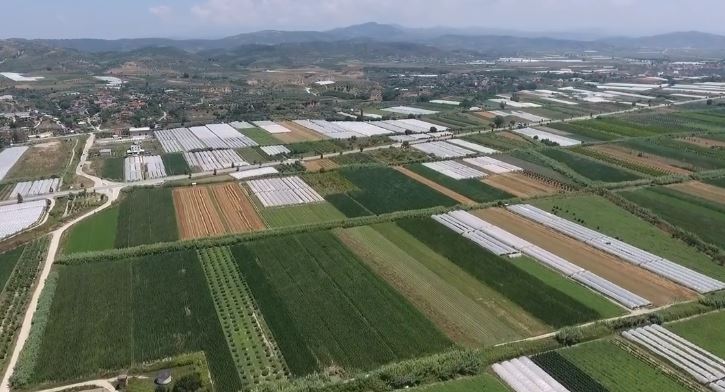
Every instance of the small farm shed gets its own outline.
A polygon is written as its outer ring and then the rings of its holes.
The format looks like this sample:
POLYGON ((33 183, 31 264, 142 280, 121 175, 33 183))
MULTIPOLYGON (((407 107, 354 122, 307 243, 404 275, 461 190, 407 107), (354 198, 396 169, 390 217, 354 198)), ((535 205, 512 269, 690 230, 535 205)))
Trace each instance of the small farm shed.
POLYGON ((150 127, 141 127, 139 128, 129 128, 129 136, 133 138, 136 137, 147 137, 151 135, 152 133, 150 127))
POLYGON ((169 370, 163 370, 158 373, 156 378, 155 379, 155 383, 158 385, 168 385, 170 384, 172 380, 171 371, 169 370))

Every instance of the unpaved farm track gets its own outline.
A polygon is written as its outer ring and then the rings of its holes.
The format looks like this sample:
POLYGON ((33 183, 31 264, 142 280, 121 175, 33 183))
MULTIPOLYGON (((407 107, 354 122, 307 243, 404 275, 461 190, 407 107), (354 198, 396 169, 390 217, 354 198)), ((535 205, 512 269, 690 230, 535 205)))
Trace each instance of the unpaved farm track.
POLYGON ((173 196, 181 239, 190 239, 221 235, 231 233, 242 233, 266 228, 243 189, 236 183, 229 184, 219 184, 207 187, 177 188, 173 190, 173 196))
POLYGON ((718 203, 725 204, 725 188, 722 188, 697 181, 690 181, 688 182, 669 185, 668 187, 694 196, 718 203))
POLYGON ((527 197, 559 193, 560 189, 553 185, 547 184, 520 173, 508 173, 500 175, 490 175, 482 180, 484 183, 509 193, 517 197, 527 197))
POLYGON ((554 231, 546 227, 515 214, 499 208, 491 208, 483 210, 475 211, 476 215, 518 236, 608 280, 649 300, 656 306, 666 305, 679 301, 692 299, 697 296, 687 289, 638 267, 632 265, 613 256, 597 250, 583 243, 554 231))
POLYGON ((443 186, 416 173, 410 170, 403 167, 398 166, 394 168, 394 169, 404 174, 414 180, 433 189, 450 198, 462 204, 467 205, 473 205, 477 204, 475 201, 469 198, 443 186))

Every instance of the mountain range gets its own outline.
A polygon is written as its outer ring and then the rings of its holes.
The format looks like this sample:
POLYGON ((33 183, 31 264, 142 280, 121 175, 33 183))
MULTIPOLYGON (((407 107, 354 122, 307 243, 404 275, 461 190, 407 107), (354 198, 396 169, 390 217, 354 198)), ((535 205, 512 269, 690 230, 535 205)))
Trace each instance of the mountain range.
POLYGON ((593 39, 574 39, 579 35, 559 33, 550 35, 542 34, 522 33, 480 29, 423 28, 409 28, 393 25, 373 23, 357 25, 325 31, 291 31, 269 30, 241 34, 218 39, 194 39, 178 40, 162 38, 121 39, 115 40, 89 39, 46 39, 34 41, 51 47, 76 50, 82 52, 117 52, 130 51, 151 47, 171 47, 191 52, 201 52, 207 50, 226 50, 233 49, 246 45, 270 45, 349 41, 402 42, 433 46, 451 50, 470 50, 485 53, 495 52, 511 54, 533 52, 544 52, 554 50, 582 50, 647 49, 654 50, 677 49, 709 51, 725 51, 725 36, 696 32, 679 32, 643 37, 617 37, 593 39))

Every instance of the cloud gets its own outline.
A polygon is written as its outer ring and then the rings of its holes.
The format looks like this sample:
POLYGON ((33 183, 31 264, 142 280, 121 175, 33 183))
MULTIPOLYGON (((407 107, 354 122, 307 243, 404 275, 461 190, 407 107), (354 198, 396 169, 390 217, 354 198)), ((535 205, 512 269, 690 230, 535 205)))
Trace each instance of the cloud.
POLYGON ((149 8, 149 12, 153 15, 159 18, 159 19, 166 20, 171 18, 173 14, 173 8, 167 5, 157 5, 149 8))

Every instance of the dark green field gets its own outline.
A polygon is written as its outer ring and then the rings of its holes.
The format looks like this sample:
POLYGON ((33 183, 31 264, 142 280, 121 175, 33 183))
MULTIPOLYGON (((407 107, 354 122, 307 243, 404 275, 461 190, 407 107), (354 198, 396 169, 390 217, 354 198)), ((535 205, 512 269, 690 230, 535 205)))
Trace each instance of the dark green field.
POLYGON ((549 325, 557 328, 594 320, 602 316, 576 299, 560 291, 534 276, 526 273, 514 266, 512 262, 488 252, 469 240, 429 218, 419 219, 399 220, 400 226, 435 251, 453 262, 479 280, 502 294, 534 316, 549 325))
POLYGON ((583 156, 560 149, 547 149, 542 151, 543 154, 565 165, 578 174, 593 181, 608 182, 622 182, 636 180, 643 177, 614 166, 605 164, 583 156))
POLYGON ((515 196, 484 183, 477 179, 469 179, 457 180, 440 173, 420 164, 413 164, 406 167, 416 173, 460 194, 477 202, 482 203, 513 198, 515 196))
POLYGON ((113 249, 116 241, 116 236, 119 210, 119 206, 113 206, 97 213, 73 226, 68 232, 64 240, 63 251, 64 254, 92 251, 97 251, 113 249))
POLYGON ((373 213, 352 198, 346 194, 342 193, 343 194, 333 194, 325 196, 325 199, 348 218, 352 218, 364 216, 373 215, 373 213))
POLYGON ((452 345, 432 324, 401 296, 372 273, 329 232, 317 232, 257 241, 244 246, 235 246, 232 251, 292 372, 301 375, 326 368, 334 363, 347 369, 370 369, 388 362, 443 350, 452 345))
POLYGON ((665 187, 656 188, 644 188, 632 191, 621 192, 622 196, 633 202, 652 211, 666 221, 684 230, 695 234, 704 240, 725 250, 725 206, 720 204, 696 197, 665 187))
POLYGON ((98 161, 100 171, 99 175, 103 178, 106 178, 111 180, 120 181, 124 181, 124 158, 109 158, 98 161))
POLYGON ((172 154, 165 154, 161 156, 165 169, 167 176, 183 175, 189 173, 190 169, 186 161, 181 153, 174 153, 172 154))
POLYGON ((441 206, 455 206, 455 201, 416 181, 392 169, 384 167, 368 167, 366 168, 344 168, 340 170, 342 174, 359 189, 348 193, 350 197, 369 210, 376 214, 380 214, 400 211, 420 209, 441 206))
POLYGON ((0 254, 0 292, 2 289, 6 284, 18 261, 24 250, 25 246, 21 246, 14 249, 4 253, 0 254))
POLYGON ((136 188, 126 193, 119 207, 118 223, 115 242, 115 248, 121 248, 163 242, 174 241, 178 239, 178 232, 171 188, 136 188))
POLYGON ((108 262, 100 262, 74 266, 57 266, 60 274, 47 325, 38 353, 38 360, 31 379, 34 384, 48 382, 73 380, 85 377, 97 379, 100 374, 117 375, 119 369, 188 352, 205 351, 216 389, 222 391, 239 390, 242 386, 218 320, 202 268, 194 250, 108 262))
POLYGON ((679 161, 689 165, 686 169, 704 170, 712 170, 725 168, 725 151, 705 148, 668 138, 658 138, 642 140, 638 139, 625 141, 620 143, 623 146, 651 154, 679 161))
POLYGON ((462 139, 504 152, 514 149, 527 148, 533 147, 535 144, 522 138, 509 138, 496 133, 487 132, 487 133, 474 134, 466 136, 462 139))

